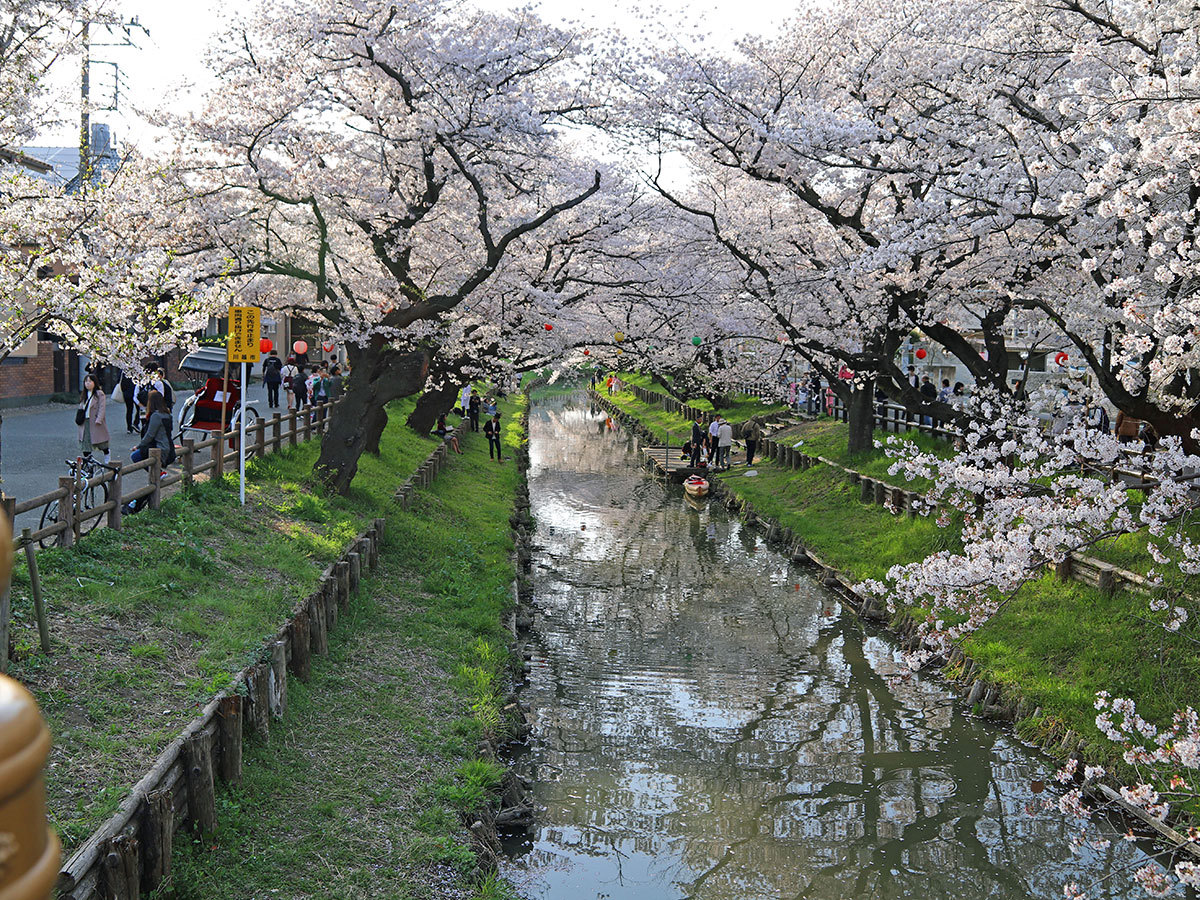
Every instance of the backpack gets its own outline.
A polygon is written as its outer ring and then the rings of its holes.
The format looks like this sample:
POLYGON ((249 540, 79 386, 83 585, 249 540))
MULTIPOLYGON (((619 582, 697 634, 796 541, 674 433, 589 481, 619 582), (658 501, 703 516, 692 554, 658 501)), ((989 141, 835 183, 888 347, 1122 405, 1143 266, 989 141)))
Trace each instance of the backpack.
POLYGON ((280 379, 280 375, 283 365, 282 361, 277 357, 268 357, 264 362, 264 379, 272 382, 276 382, 280 379))

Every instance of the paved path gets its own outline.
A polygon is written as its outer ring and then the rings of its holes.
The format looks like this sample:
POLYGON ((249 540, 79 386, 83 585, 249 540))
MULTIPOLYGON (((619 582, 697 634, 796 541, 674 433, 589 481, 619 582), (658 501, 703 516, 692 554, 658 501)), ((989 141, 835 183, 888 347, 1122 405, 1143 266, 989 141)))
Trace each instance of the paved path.
MULTIPOLYGON (((0 487, 6 495, 22 500, 57 489, 59 477, 69 474, 65 461, 80 455, 74 405, 50 403, 44 405, 3 410, 3 421, 0 432, 2 451, 0 455, 0 487)), ((127 462, 138 438, 125 432, 125 412, 123 402, 113 403, 110 398, 107 413, 111 438, 112 456, 127 462)), ((269 419, 271 412, 267 408, 265 387, 256 381, 249 388, 250 399, 261 415, 269 419)), ((26 526, 37 529, 41 510, 34 510, 17 517, 16 529, 26 526)), ((177 390, 176 415, 185 393, 177 390)), ((287 412, 285 403, 280 410, 287 412)))

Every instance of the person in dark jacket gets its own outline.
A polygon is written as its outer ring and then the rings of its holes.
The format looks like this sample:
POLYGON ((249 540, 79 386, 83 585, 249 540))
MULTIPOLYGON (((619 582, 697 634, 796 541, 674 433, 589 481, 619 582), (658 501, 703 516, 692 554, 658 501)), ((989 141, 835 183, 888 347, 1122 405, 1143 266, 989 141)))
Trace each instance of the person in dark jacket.
POLYGON ((139 413, 136 401, 136 394, 137 384, 123 370, 120 381, 120 387, 125 407, 125 417, 128 434, 133 434, 138 424, 139 413))
POLYGON ((268 357, 263 363, 263 381, 266 387, 268 396, 268 408, 273 409, 279 408, 280 388, 283 379, 281 374, 283 365, 276 350, 272 349, 268 357))
POLYGON ((700 458, 707 441, 707 433, 702 423, 702 419, 698 414, 692 424, 691 439, 691 450, 690 465, 693 469, 699 467, 700 458))
POLYGON ((755 454, 759 443, 763 435, 763 427, 757 417, 751 417, 745 424, 742 429, 742 436, 745 442, 746 450, 746 466, 753 466, 755 454))
POLYGON ((478 394, 472 392, 468 405, 468 409, 472 432, 479 432, 480 428, 479 424, 482 401, 478 394))
MULTIPOLYGON (((922 376, 919 389, 921 394, 926 401, 936 401, 938 396, 937 389, 928 376, 922 376)), ((934 424, 933 419, 925 414, 922 418, 922 424, 929 425, 934 424)))
POLYGON ((502 462, 501 433, 500 415, 497 411, 484 425, 484 433, 488 440, 489 458, 493 458, 493 451, 496 462, 502 462))

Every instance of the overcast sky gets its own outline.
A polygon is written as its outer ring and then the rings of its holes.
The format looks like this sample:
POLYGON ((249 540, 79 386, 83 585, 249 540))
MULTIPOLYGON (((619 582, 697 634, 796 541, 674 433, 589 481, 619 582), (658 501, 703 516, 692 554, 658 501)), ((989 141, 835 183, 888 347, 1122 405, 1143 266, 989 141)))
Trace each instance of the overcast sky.
MULTIPOLYGON (((122 85, 119 112, 96 111, 92 120, 111 124, 119 142, 140 142, 152 133, 132 111, 136 108, 154 107, 167 101, 182 83, 204 83, 203 52, 220 27, 241 5, 224 0, 189 0, 185 3, 158 0, 118 0, 115 5, 127 19, 135 17, 150 31, 149 37, 135 31, 138 48, 93 46, 93 60, 107 60, 120 64, 122 85)), ((658 0, 649 6, 657 19, 700 25, 715 43, 727 44, 749 33, 769 33, 804 0, 658 0)), ((547 0, 532 4, 551 22, 579 21, 588 26, 617 26, 636 36, 644 25, 637 12, 639 5, 628 0, 547 0)), ((55 95, 67 121, 62 127, 39 137, 40 144, 72 145, 77 139, 79 61, 65 59, 55 75, 55 95)), ((112 96, 113 67, 94 64, 91 75, 93 104, 103 104, 112 96)), ((474 0, 475 5, 498 10, 518 5, 510 0, 474 0)), ((106 40, 97 28, 92 35, 95 44, 106 40)))

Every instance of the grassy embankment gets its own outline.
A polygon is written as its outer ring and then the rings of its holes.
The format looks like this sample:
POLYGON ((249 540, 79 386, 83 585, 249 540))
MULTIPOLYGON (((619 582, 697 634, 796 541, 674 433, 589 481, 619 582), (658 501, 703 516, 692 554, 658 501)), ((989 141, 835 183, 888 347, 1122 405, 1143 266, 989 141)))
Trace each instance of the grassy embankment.
MULTIPOLYGON (((1178 707, 1200 704, 1200 658, 1195 641, 1200 635, 1195 616, 1180 635, 1169 635, 1147 621, 1147 597, 1120 591, 1109 597, 1079 582, 1062 582, 1049 574, 1029 582, 997 617, 965 642, 963 650, 980 665, 987 681, 1015 688, 1031 703, 1042 708, 1041 715, 1018 723, 1018 730, 1030 737, 1061 736, 1068 728, 1085 738, 1092 760, 1115 763, 1114 747, 1095 729, 1093 699, 1099 689, 1135 699, 1143 715, 1165 723, 1178 707)), ((798 471, 756 462, 757 477, 747 478, 740 467, 721 477, 740 496, 750 501, 759 513, 779 520, 825 561, 854 580, 882 577, 890 566, 919 560, 931 553, 960 546, 956 527, 938 528, 930 518, 911 519, 859 501, 857 487, 825 465, 798 471)), ((902 485, 902 476, 887 476, 888 460, 878 451, 852 458, 844 450, 844 426, 824 421, 797 435, 810 455, 820 455, 875 477, 902 485)), ((644 420, 661 424, 666 414, 626 393, 613 398, 624 410, 644 420)))
POLYGON ((315 441, 253 462, 248 466, 247 507, 238 507, 235 477, 203 484, 165 501, 161 509, 128 518, 123 532, 99 530, 71 549, 40 552, 39 567, 50 616, 52 654, 38 651, 25 566, 19 565, 13 582, 15 662, 10 672, 33 690, 50 725, 54 744, 47 771, 49 812, 68 852, 108 817, 161 751, 239 669, 252 660, 298 599, 313 590, 323 569, 373 517, 392 514, 391 496, 397 486, 436 445, 436 439, 414 435, 402 427, 410 402, 395 405, 380 457, 364 457, 349 497, 326 497, 305 482, 319 449, 315 441))
MULTIPOLYGON (((507 634, 501 626, 502 611, 511 603, 512 564, 509 519, 519 474, 512 460, 501 466, 489 459, 482 433, 462 438, 463 451, 407 512, 391 508, 378 571, 364 581, 359 595, 330 638, 330 656, 315 660, 309 684, 290 683, 287 717, 273 725, 270 741, 247 750, 243 784, 218 794, 218 831, 176 848, 175 896, 181 898, 320 897, 324 898, 494 896, 502 889, 492 878, 479 885, 468 877, 476 862, 464 839, 462 817, 486 802, 503 771, 494 763, 474 757, 480 739, 492 736, 500 724, 500 675, 507 658, 507 634)), ((522 442, 517 402, 503 404, 506 451, 522 442)))
MULTIPOLYGON (((691 406, 705 412, 719 412, 731 422, 742 422, 756 415, 769 415, 785 411, 787 407, 783 404, 764 403, 760 398, 742 393, 733 394, 731 403, 716 409, 711 402, 703 397, 687 401, 691 406)), ((625 382, 668 397, 668 392, 664 387, 653 380, 650 376, 631 372, 620 372, 619 377, 625 382)))

